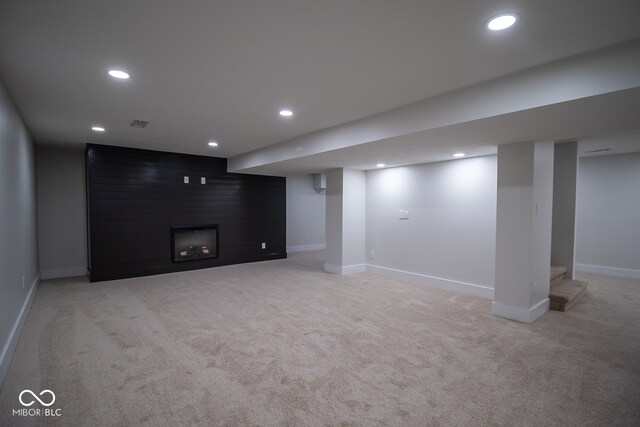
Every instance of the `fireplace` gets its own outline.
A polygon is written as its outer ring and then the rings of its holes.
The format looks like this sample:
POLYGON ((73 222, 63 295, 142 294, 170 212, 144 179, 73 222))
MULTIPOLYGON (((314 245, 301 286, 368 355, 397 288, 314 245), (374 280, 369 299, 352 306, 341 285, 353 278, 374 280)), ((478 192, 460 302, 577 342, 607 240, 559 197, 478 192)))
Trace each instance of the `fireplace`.
POLYGON ((172 257, 172 261, 176 262, 193 260, 214 258, 218 258, 218 224, 213 225, 189 226, 171 226, 172 257))

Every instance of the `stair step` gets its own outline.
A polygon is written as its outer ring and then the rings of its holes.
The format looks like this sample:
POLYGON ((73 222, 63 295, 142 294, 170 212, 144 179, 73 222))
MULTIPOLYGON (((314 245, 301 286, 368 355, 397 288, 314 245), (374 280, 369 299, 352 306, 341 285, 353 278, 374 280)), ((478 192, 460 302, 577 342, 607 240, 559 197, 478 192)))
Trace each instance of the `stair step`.
POLYGON ((567 271, 566 267, 562 266, 553 266, 552 264, 550 271, 550 281, 553 281, 560 278, 560 279, 564 279, 564 276, 567 271))
POLYGON ((551 283, 549 296, 550 300, 550 310, 566 311, 575 305, 586 293, 587 283, 583 281, 572 280, 568 279, 558 279, 551 283))

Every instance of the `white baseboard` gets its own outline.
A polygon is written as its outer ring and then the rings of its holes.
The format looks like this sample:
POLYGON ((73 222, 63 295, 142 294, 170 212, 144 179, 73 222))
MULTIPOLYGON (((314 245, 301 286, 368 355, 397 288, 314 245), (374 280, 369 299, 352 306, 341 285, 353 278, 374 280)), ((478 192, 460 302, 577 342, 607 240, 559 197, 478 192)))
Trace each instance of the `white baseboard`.
POLYGON ((640 270, 621 268, 610 267, 604 266, 584 264, 575 264, 575 270, 581 272, 610 276, 625 278, 640 279, 640 270))
POLYGON ((512 306, 495 302, 492 302, 492 306, 491 313, 499 316, 526 323, 531 323, 548 311, 549 311, 550 300, 546 298, 529 309, 512 306))
POLYGON ((366 271, 371 273, 378 274, 393 278, 415 282, 421 284, 464 293, 489 299, 493 299, 494 295, 494 289, 488 286, 468 283, 435 277, 422 274, 409 272, 375 265, 366 264, 366 271))
POLYGON ((533 307, 529 309, 530 316, 529 317, 530 322, 529 323, 533 322, 544 314, 549 311, 550 305, 550 298, 546 298, 541 301, 533 307))
POLYGON ((0 354, 0 387, 2 384, 10 364, 12 356, 19 339, 20 335, 28 314, 32 301, 35 296, 37 287, 40 281, 40 274, 37 274, 31 286, 31 288, 27 296, 15 321, 8 337, 2 348, 2 352, 0 354))
POLYGON ((45 269, 41 270, 41 280, 69 277, 83 276, 88 274, 87 266, 82 266, 80 267, 63 268, 49 269, 45 269))
POLYGON ((324 270, 327 272, 341 275, 345 275, 357 273, 365 272, 366 270, 365 264, 361 264, 345 266, 340 266, 329 264, 324 264, 324 270))
POLYGON ((290 246, 286 247, 287 252, 289 253, 302 252, 309 251, 322 250, 326 249, 326 244, 324 243, 320 243, 322 244, 312 244, 306 245, 290 246))

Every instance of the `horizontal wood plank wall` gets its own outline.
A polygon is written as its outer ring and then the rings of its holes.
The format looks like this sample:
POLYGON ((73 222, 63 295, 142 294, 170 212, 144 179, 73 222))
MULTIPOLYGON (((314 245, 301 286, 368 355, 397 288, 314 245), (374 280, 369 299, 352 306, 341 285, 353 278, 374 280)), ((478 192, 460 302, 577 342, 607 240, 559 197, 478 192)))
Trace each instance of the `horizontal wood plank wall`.
POLYGON ((89 255, 90 278, 92 282, 266 260, 286 258, 286 191, 285 178, 227 173, 226 159, 89 144, 87 148, 87 172, 89 255), (194 226, 218 223, 219 258, 176 262, 171 259, 171 226, 194 226), (184 176, 189 176, 189 184, 184 184, 184 176), (201 177, 206 178, 206 184, 201 184, 201 177), (262 249, 262 242, 266 243, 266 249, 262 249))

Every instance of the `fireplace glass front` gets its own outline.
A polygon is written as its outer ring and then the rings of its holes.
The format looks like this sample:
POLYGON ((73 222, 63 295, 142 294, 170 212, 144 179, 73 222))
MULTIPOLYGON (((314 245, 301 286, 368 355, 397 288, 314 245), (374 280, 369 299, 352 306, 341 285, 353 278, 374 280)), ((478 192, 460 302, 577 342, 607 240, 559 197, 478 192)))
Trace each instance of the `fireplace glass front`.
POLYGON ((172 239, 172 260, 175 262, 219 257, 218 256, 218 225, 204 225, 202 226, 187 226, 189 227, 175 226, 171 227, 172 239))

